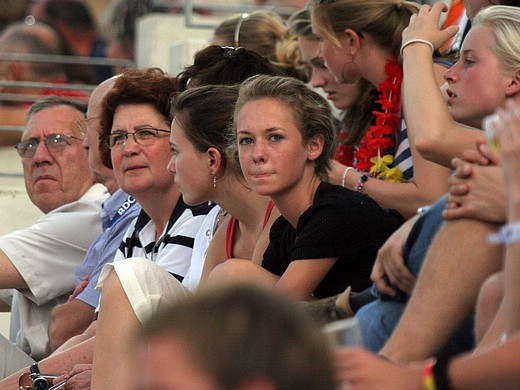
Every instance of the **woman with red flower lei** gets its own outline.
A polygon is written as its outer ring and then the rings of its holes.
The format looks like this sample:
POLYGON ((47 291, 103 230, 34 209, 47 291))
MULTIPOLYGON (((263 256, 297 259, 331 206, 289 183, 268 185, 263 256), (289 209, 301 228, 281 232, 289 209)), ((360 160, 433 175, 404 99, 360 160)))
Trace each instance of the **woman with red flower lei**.
MULTIPOLYGON (((341 184, 350 189, 366 193, 384 207, 397 209, 405 218, 413 217, 419 207, 433 203, 447 191, 449 169, 423 159, 408 138, 401 96, 402 68, 398 61, 402 32, 407 26, 412 15, 418 12, 419 6, 413 2, 398 0, 315 0, 312 15, 313 32, 321 39, 320 48, 327 66, 339 82, 352 83, 363 77, 377 87, 380 111, 374 111, 375 119, 353 153, 352 165, 346 168, 338 163, 333 169, 341 171, 341 184)), ((442 74, 445 69, 442 65, 434 65, 438 74, 438 86, 443 83, 442 74)))

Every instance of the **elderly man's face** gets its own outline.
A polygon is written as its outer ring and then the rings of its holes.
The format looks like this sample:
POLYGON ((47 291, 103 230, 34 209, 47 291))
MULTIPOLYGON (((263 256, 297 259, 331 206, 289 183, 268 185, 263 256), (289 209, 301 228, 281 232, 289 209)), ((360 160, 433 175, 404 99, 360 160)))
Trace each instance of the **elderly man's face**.
POLYGON ((80 121, 80 125, 85 134, 83 144, 88 150, 89 165, 96 181, 105 185, 110 193, 114 193, 119 187, 114 175, 113 170, 105 166, 102 162, 99 137, 101 133, 101 125, 102 103, 103 99, 110 90, 115 82, 115 78, 111 78, 100 84, 92 93, 89 100, 87 115, 85 119, 80 121))
POLYGON ((83 113, 70 106, 60 105, 45 109, 34 114, 28 121, 25 132, 22 136, 22 141, 32 140, 41 141, 37 145, 33 156, 22 158, 26 189, 31 200, 42 212, 47 213, 61 206, 79 199, 93 183, 93 179, 88 163, 87 152, 82 144, 81 135, 74 121, 84 118, 83 113), (67 145, 61 151, 45 144, 45 138, 53 134, 63 134, 67 140, 67 145))

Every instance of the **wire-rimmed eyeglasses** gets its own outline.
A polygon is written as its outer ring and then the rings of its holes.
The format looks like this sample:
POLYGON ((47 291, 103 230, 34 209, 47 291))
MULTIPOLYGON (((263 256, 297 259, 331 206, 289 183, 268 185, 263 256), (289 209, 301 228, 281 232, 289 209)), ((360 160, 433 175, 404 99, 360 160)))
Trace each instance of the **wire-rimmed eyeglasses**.
POLYGON ((43 141, 49 151, 54 152, 62 152, 67 146, 71 144, 72 140, 76 140, 83 141, 83 139, 78 137, 73 136, 60 133, 53 133, 48 135, 44 139, 38 138, 33 138, 20 142, 15 145, 19 155, 23 158, 32 158, 35 154, 38 147, 39 143, 43 141))
POLYGON ((75 122, 78 129, 83 136, 87 135, 89 131, 89 122, 101 118, 99 117, 90 117, 92 118, 88 118, 77 120, 75 122))
POLYGON ((111 149, 126 146, 129 136, 132 135, 136 143, 142 146, 146 146, 154 143, 157 137, 159 137, 159 133, 171 133, 171 130, 162 129, 151 127, 144 127, 139 129, 134 132, 115 132, 110 134, 108 138, 108 147, 111 149))

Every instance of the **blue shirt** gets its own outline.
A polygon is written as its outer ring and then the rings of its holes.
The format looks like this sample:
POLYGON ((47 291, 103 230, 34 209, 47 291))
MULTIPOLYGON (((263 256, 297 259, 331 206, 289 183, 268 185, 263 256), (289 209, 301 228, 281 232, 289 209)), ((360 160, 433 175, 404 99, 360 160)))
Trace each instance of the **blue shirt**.
POLYGON ((86 275, 91 275, 87 287, 77 297, 77 298, 94 307, 98 307, 101 291, 95 289, 101 270, 106 263, 113 261, 118 248, 131 222, 138 216, 141 209, 140 205, 128 201, 130 196, 119 189, 104 202, 101 216, 103 232, 97 237, 90 247, 82 264, 76 270, 76 286, 80 283, 86 275))

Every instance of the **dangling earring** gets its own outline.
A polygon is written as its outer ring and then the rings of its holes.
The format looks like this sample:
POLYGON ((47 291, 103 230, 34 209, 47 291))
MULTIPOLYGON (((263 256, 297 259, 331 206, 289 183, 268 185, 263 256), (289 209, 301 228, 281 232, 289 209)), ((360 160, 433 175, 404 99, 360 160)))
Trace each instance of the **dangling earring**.
POLYGON ((344 65, 341 71, 341 83, 348 84, 354 84, 360 80, 361 79, 359 66, 355 63, 354 58, 354 56, 352 56, 351 61, 344 65))
POLYGON ((217 178, 214 174, 213 176, 213 188, 216 188, 217 184, 216 185, 217 181, 217 178))

